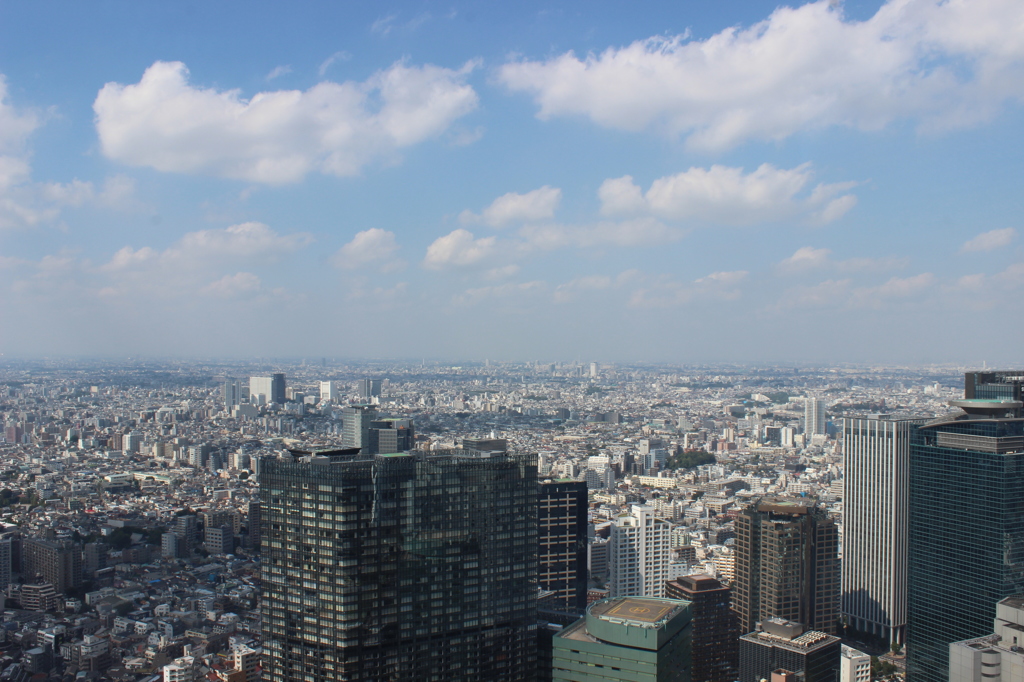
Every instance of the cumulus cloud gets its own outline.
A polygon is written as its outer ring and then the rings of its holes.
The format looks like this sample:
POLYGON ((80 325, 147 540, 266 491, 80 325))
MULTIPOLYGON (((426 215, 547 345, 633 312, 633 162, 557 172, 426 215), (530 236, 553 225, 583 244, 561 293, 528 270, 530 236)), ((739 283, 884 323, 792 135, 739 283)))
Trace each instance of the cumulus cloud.
POLYGON ((491 237, 476 239, 472 233, 464 229, 457 229, 446 235, 438 238, 428 247, 423 265, 429 269, 440 270, 456 267, 474 266, 493 256, 496 252, 496 237, 491 237))
POLYGON ((156 62, 146 70, 138 84, 106 83, 93 104, 103 154, 118 162, 170 172, 203 174, 271 184, 295 183, 311 172, 351 177, 374 159, 391 157, 399 150, 441 134, 456 120, 478 107, 477 93, 464 81, 477 64, 473 61, 456 70, 431 65, 408 66, 401 61, 361 82, 322 82, 306 91, 284 90, 259 93, 245 100, 239 91, 197 87, 188 82, 189 71, 182 62, 156 62))
POLYGON ((701 41, 686 36, 654 37, 580 57, 570 52, 543 60, 524 59, 503 65, 498 79, 512 91, 532 94, 542 119, 570 115, 586 116, 598 125, 625 130, 657 130, 672 136, 685 136, 690 147, 718 151, 748 140, 779 140, 802 130, 836 126, 875 131, 898 119, 918 118, 926 129, 962 127, 990 119, 1006 101, 1024 98, 1024 81, 1019 76, 1024 57, 1024 5, 1017 0, 978 0, 974 2, 939 2, 935 0, 889 0, 866 22, 846 19, 841 3, 823 0, 795 8, 779 7, 766 19, 748 28, 732 27, 701 41))
POLYGON ((683 236, 683 232, 665 225, 656 219, 647 217, 618 221, 603 221, 590 224, 576 225, 550 224, 526 225, 518 231, 524 242, 522 246, 527 250, 551 250, 568 247, 589 248, 607 246, 632 247, 656 245, 678 240, 683 236))
POLYGON ((230 299, 254 295, 262 289, 262 283, 259 277, 251 273, 245 272, 240 272, 233 275, 226 275, 203 288, 202 293, 230 299))
POLYGON ((876 286, 858 288, 852 291, 850 301, 851 305, 878 308, 893 300, 913 298, 935 287, 936 277, 930 273, 921 273, 921 274, 905 278, 893 277, 884 283, 876 286))
POLYGON ((377 266, 383 271, 390 271, 401 267, 402 262, 392 257, 399 249, 394 233, 378 228, 372 228, 356 234, 353 239, 338 250, 332 258, 332 263, 338 268, 353 269, 370 266, 377 266))
POLYGON ((645 194, 630 176, 606 180, 598 190, 602 214, 609 215, 650 213, 664 219, 730 225, 746 225, 790 219, 798 219, 814 224, 824 224, 838 219, 856 204, 856 196, 844 193, 856 184, 851 182, 818 184, 808 191, 813 175, 810 164, 806 163, 791 169, 781 169, 766 163, 749 173, 744 173, 743 168, 714 165, 707 169, 694 167, 684 172, 655 180, 645 194))
POLYGON ((964 243, 959 251, 963 252, 982 252, 989 251, 1009 245, 1017 234, 1015 228, 1005 228, 1003 229, 996 229, 980 234, 964 243))
POLYGON ((509 192, 496 199, 478 215, 467 210, 460 213, 460 219, 464 224, 481 223, 497 228, 501 228, 513 223, 524 223, 551 219, 561 199, 561 189, 545 186, 523 194, 509 192))

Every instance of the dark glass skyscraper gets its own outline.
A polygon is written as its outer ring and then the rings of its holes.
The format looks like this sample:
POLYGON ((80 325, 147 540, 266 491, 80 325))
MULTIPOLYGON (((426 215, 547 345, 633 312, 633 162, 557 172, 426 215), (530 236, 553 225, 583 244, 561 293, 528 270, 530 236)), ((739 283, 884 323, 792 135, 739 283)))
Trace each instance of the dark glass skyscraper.
POLYGON ((322 453, 261 462, 263 677, 270 682, 302 681, 455 680, 533 680, 536 660, 537 485, 535 455, 513 455, 493 447, 485 449, 381 455, 322 453))
MULTIPOLYGON (((907 667, 913 682, 947 682, 950 643, 990 634, 998 600, 1024 591, 1024 421, 1019 400, 975 398, 951 403, 963 411, 922 424, 910 434, 909 489, 907 667)), ((968 374, 968 385, 975 381, 974 397, 987 391, 1020 391, 1012 381, 979 382, 968 374)))
POLYGON ((587 558, 588 492, 586 483, 572 480, 540 484, 538 521, 539 563, 539 587, 555 592, 555 604, 558 609, 582 614, 586 608, 588 579, 587 570, 587 558))
POLYGON ((738 626, 736 614, 731 608, 731 590, 710 576, 698 574, 679 577, 666 583, 666 597, 691 602, 693 630, 692 637, 692 682, 732 682, 738 678, 738 626))

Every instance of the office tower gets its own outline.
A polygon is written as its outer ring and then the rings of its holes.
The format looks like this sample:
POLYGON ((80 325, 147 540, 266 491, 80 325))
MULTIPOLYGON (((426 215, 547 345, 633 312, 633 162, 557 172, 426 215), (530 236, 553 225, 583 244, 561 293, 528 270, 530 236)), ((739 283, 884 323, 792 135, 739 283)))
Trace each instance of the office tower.
POLYGON ((12 539, 8 537, 0 538, 0 592, 3 592, 11 582, 12 566, 12 539))
POLYGON ((124 452, 138 453, 140 449, 143 439, 142 434, 136 431, 132 431, 124 436, 122 440, 122 448, 124 452))
POLYGON ((342 409, 342 448, 369 448, 369 437, 370 423, 375 420, 377 415, 376 410, 373 406, 365 405, 357 405, 342 409))
MULTIPOLYGON (((911 433, 909 484, 907 659, 908 675, 916 682, 940 682, 948 678, 949 644, 989 634, 998 601, 1006 597, 1024 593, 1024 424, 1020 401, 977 398, 950 402, 960 411, 922 424, 911 433)), ((980 385, 976 394, 985 389, 1017 390, 1014 384, 998 383, 991 386, 980 385)))
POLYGON ((211 554, 216 555, 222 555, 234 553, 234 536, 232 528, 228 525, 216 527, 206 527, 204 530, 204 549, 211 554))
POLYGON ((299 680, 342 680, 355 681, 448 679, 517 681, 534 679, 536 659, 537 488, 535 455, 514 455, 498 449, 465 449, 431 453, 355 455, 340 450, 261 461, 263 678, 267 682, 299 680))
POLYGON ((589 373, 590 378, 597 378, 598 372, 598 366, 596 362, 590 362, 589 373))
POLYGON ((813 397, 807 397, 805 404, 805 409, 804 430, 805 434, 809 435, 826 434, 826 420, 825 405, 824 401, 813 397))
POLYGON ((187 557, 191 556, 197 546, 198 536, 198 521, 196 516, 192 515, 183 515, 176 517, 174 525, 170 529, 178 538, 178 555, 182 557, 187 557))
POLYGON ((670 543, 671 525, 668 521, 656 517, 654 508, 646 505, 633 505, 630 514, 617 517, 612 524, 609 545, 609 586, 612 596, 630 596, 663 597, 671 555, 670 543))
POLYGON ((778 682, 838 682, 841 662, 841 643, 839 638, 822 632, 808 631, 799 623, 773 618, 767 618, 760 623, 757 630, 742 636, 739 641, 739 682, 759 682, 766 680, 778 682))
POLYGON ((180 557, 181 553, 179 547, 179 539, 177 535, 172 532, 166 532, 161 535, 161 557, 169 559, 180 557))
POLYGON ((573 481, 550 482, 539 485, 538 518, 538 567, 538 582, 541 589, 555 592, 554 600, 558 609, 582 613, 587 606, 587 551, 588 495, 586 483, 573 481))
POLYGON ((361 379, 358 383, 358 392, 360 397, 365 398, 379 397, 381 395, 382 387, 382 380, 378 379, 361 379))
POLYGON ((250 377, 250 398, 252 402, 259 404, 260 402, 259 396, 265 396, 262 400, 263 404, 275 403, 282 406, 286 401, 286 382, 284 373, 274 373, 267 377, 250 377))
POLYGON ((965 399, 1004 399, 1020 401, 1024 400, 1024 371, 994 371, 990 372, 965 372, 965 399))
POLYGON ((320 381, 320 399, 323 400, 336 401, 339 396, 337 389, 333 381, 320 381))
POLYGON ((731 610, 731 590, 710 576, 699 574, 679 577, 666 583, 666 597, 690 602, 693 626, 692 637, 692 665, 691 682, 733 682, 737 679, 738 665, 738 623, 735 612, 731 610))
POLYGON ((82 584, 83 576, 82 554, 81 548, 70 541, 53 541, 36 538, 26 538, 22 545, 22 573, 27 583, 45 583, 52 584, 58 593, 63 593, 82 584))
POLYGON ((843 492, 844 513, 841 611, 851 629, 888 642, 904 643, 907 605, 907 527, 908 519, 907 488, 911 432, 924 420, 893 419, 885 417, 845 418, 843 428, 844 467, 843 492))
POLYGON ((369 423, 369 449, 364 451, 367 454, 404 452, 415 448, 415 436, 412 419, 375 419, 369 423))
POLYGON ((997 604, 992 635, 952 643, 949 648, 949 682, 994 682, 1024 679, 1024 611, 1024 600, 1020 597, 1008 597, 997 604))
POLYGON ((241 403, 243 399, 243 391, 241 382, 236 379, 228 379, 223 384, 222 395, 225 407, 228 408, 241 403))
POLYGON ((692 628, 689 602, 675 600, 631 597, 617 597, 596 602, 589 607, 585 616, 555 635, 553 642, 551 679, 555 682, 627 681, 646 680, 653 682, 690 682, 691 634, 692 628))
POLYGON ((737 515, 735 546, 735 580, 732 586, 734 608, 738 614, 741 632, 753 632, 758 621, 775 618, 798 622, 810 629, 830 633, 835 632, 838 616, 839 581, 838 532, 835 522, 811 500, 803 498, 764 497, 755 500, 737 515))
POLYGON ((258 547, 261 543, 262 528, 261 521, 261 504, 260 500, 251 500, 248 504, 247 522, 249 539, 253 545, 258 547))

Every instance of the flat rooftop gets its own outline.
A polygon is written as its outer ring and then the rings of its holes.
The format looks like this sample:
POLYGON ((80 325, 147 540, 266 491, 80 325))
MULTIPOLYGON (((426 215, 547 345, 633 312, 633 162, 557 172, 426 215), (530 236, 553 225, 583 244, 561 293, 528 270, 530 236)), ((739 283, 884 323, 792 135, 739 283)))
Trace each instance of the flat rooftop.
POLYGON ((592 604, 589 614, 607 620, 612 619, 631 622, 639 624, 656 624, 668 619, 681 605, 677 602, 637 597, 621 597, 592 604))

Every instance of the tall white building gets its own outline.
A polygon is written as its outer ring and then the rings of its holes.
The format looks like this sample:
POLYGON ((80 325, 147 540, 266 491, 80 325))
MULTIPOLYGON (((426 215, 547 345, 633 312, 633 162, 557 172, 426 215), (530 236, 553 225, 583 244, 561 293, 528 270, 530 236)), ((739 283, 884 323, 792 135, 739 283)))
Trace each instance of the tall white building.
POLYGON ((885 418, 848 418, 844 420, 844 476, 843 485, 844 509, 842 547, 841 609, 851 628, 885 640, 903 643, 907 609, 907 524, 908 520, 907 489, 910 441, 910 434, 917 421, 885 418))
POLYGON ((328 400, 335 401, 338 397, 338 391, 333 381, 320 381, 320 396, 321 400, 328 400))
POLYGON ((618 517, 612 524, 609 543, 609 582, 610 596, 629 596, 664 597, 665 583, 669 578, 671 523, 657 516, 653 507, 645 505, 633 505, 630 514, 618 517))
POLYGON ((870 668, 871 660, 871 656, 858 650, 843 644, 841 648, 840 677, 839 682, 871 682, 872 677, 870 668))
POLYGON ((804 431, 807 436, 822 434, 826 434, 826 426, 825 403, 823 400, 811 397, 807 397, 805 404, 805 412, 804 431))

